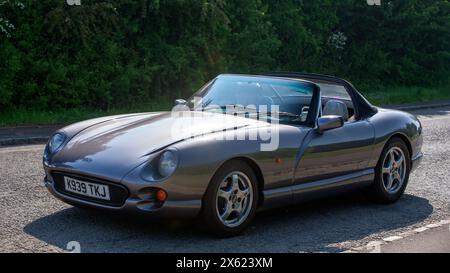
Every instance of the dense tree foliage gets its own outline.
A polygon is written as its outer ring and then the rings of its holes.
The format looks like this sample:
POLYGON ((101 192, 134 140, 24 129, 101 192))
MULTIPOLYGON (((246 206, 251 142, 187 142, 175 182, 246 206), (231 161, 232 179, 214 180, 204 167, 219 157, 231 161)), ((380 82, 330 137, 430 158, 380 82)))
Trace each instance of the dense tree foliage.
POLYGON ((366 87, 378 85, 417 85, 448 84, 450 76, 450 6, 449 0, 381 0, 381 6, 369 6, 366 0, 152 0, 81 0, 81 5, 68 5, 65 0, 0 0, 0 112, 16 108, 49 109, 75 107, 91 107, 107 109, 113 106, 156 100, 165 97, 185 96, 207 80, 222 72, 304 71, 339 75, 366 87))

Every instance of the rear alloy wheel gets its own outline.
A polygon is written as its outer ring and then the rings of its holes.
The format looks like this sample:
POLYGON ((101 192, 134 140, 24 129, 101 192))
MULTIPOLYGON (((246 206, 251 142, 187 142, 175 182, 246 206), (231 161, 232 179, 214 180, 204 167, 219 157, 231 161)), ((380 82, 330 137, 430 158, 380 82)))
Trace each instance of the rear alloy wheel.
POLYGON ((392 147, 387 153, 384 160, 382 170, 382 178, 384 189, 390 194, 394 194, 398 192, 402 187, 405 180, 407 168, 406 167, 406 161, 405 156, 403 152, 400 148, 396 147, 392 147))
POLYGON ((408 182, 411 168, 411 161, 409 151, 402 139, 398 138, 393 138, 385 147, 376 168, 375 180, 370 189, 370 193, 374 200, 381 203, 392 203, 398 200, 404 192, 408 182))
POLYGON ((250 223, 254 216, 256 209, 258 197, 258 192, 255 173, 244 161, 236 160, 227 163, 219 169, 213 178, 209 186, 203 202, 203 218, 207 224, 210 231, 221 237, 227 237, 236 235, 242 232, 250 223))

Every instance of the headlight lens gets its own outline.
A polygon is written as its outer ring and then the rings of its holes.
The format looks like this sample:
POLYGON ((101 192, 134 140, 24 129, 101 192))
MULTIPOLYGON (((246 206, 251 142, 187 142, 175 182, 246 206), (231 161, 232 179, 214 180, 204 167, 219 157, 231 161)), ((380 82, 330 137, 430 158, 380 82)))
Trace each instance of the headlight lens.
POLYGON ((158 170, 159 174, 164 178, 170 176, 176 170, 178 163, 178 158, 176 152, 171 150, 167 150, 169 151, 166 151, 161 155, 159 159, 158 170))
POLYGON ((48 148, 50 153, 52 154, 56 152, 63 144, 66 138, 65 135, 64 135, 60 133, 56 133, 50 140, 48 144, 48 148))

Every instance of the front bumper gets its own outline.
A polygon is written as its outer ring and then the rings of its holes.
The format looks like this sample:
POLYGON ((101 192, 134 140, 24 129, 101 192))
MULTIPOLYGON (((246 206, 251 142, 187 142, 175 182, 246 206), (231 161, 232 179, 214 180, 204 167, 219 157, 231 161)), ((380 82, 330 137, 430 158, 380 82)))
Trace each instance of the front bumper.
MULTIPOLYGON (((172 200, 168 199, 161 206, 155 206, 153 201, 146 198, 146 195, 138 194, 141 189, 149 189, 149 184, 142 184, 140 188, 134 185, 132 190, 128 187, 130 192, 122 206, 111 206, 85 200, 72 196, 66 194, 57 190, 51 174, 48 173, 44 179, 44 185, 55 197, 66 203, 73 205, 81 205, 85 207, 89 207, 111 211, 143 215, 156 218, 189 219, 194 218, 199 214, 201 207, 201 200, 172 200)), ((176 194, 166 190, 168 189, 161 188, 167 191, 169 197, 172 196, 176 196, 176 194)), ((121 185, 126 187, 126 183, 121 185)))

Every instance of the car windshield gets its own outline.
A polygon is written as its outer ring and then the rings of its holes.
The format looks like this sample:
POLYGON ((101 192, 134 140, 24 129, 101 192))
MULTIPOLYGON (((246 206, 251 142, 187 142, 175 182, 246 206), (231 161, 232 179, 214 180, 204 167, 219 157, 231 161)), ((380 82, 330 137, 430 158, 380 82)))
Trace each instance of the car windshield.
POLYGON ((211 81, 191 97, 188 101, 188 105, 192 110, 201 111, 221 111, 225 113, 229 111, 261 114, 267 113, 268 116, 278 116, 279 122, 304 122, 305 120, 314 90, 314 86, 310 83, 298 80, 252 76, 222 75, 211 81))

